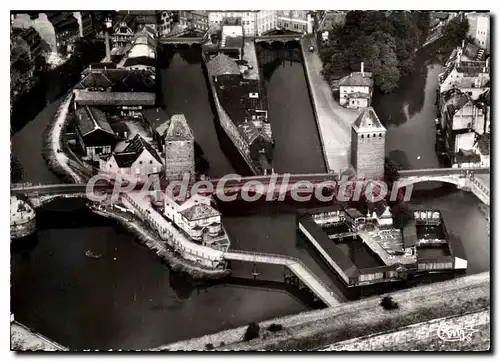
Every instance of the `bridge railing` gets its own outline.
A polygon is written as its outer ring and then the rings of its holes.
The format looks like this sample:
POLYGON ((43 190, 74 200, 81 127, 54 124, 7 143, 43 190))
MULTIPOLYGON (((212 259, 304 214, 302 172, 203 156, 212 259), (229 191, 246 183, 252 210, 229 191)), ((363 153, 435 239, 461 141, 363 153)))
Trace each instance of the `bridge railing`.
POLYGON ((400 170, 398 174, 402 177, 418 176, 433 175, 441 175, 446 176, 444 175, 464 174, 468 171, 472 173, 479 174, 486 174, 490 172, 490 167, 472 167, 470 168, 436 168, 424 169, 404 170, 400 170))

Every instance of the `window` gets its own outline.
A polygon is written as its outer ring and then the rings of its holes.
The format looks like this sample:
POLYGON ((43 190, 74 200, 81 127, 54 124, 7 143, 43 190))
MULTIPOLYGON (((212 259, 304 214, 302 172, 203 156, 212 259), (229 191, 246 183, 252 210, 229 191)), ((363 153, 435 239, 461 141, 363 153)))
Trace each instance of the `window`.
POLYGON ((364 135, 362 133, 361 135, 361 139, 364 139, 364 135))
POLYGON ((150 159, 149 164, 153 164, 153 161, 151 160, 150 159))
POLYGON ((379 133, 379 137, 382 137, 382 133, 379 133))
POLYGON ((370 138, 370 135, 368 133, 367 138, 370 138))
POLYGON ((139 161, 139 164, 142 165, 143 163, 143 161, 139 161))

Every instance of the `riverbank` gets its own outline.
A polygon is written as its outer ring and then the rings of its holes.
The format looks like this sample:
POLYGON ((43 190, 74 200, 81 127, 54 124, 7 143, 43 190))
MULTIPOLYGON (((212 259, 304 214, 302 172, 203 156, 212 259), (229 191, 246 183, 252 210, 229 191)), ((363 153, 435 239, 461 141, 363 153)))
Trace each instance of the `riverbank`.
POLYGON ((277 332, 261 331, 260 338, 246 342, 242 341, 247 327, 243 327, 155 348, 154 351, 171 350, 204 350, 207 344, 212 344, 216 350, 308 350, 320 348, 341 341, 396 329, 418 323, 440 318, 461 315, 468 313, 489 310, 490 304, 490 276, 488 271, 483 273, 395 292, 391 294, 393 300, 399 304, 399 310, 386 311, 380 305, 380 296, 359 301, 346 303, 334 308, 303 313, 287 317, 267 321, 259 324, 262 331, 272 324, 281 325, 282 330, 277 332))
POLYGON ((330 87, 320 74, 323 65, 317 51, 312 52, 304 50, 312 46, 317 50, 317 45, 314 36, 310 36, 301 38, 301 47, 307 82, 319 133, 325 160, 329 172, 341 172, 350 168, 350 157, 351 127, 360 113, 356 110, 349 109, 341 107, 334 99, 330 87))
POLYGON ((168 248, 165 241, 160 240, 160 237, 153 231, 149 229, 137 218, 114 209, 106 209, 106 211, 100 210, 94 207, 89 207, 93 212, 101 216, 115 220, 130 232, 136 235, 139 242, 147 247, 151 250, 156 251, 156 253, 161 259, 165 260, 173 271, 182 272, 187 273, 195 279, 220 279, 227 276, 232 272, 228 269, 222 270, 204 268, 195 263, 188 260, 178 255, 172 250, 168 248))
POLYGON ((54 342, 49 340, 43 336, 30 330, 30 329, 23 325, 15 321, 11 322, 11 350, 14 351, 68 351, 68 349, 54 342))
POLYGON ((49 169, 64 181, 71 183, 83 183, 83 177, 73 170, 69 164, 69 158, 64 152, 65 147, 62 137, 68 126, 70 117, 68 115, 71 102, 74 94, 71 91, 65 98, 59 107, 53 118, 52 122, 48 125, 43 134, 42 155, 49 169))

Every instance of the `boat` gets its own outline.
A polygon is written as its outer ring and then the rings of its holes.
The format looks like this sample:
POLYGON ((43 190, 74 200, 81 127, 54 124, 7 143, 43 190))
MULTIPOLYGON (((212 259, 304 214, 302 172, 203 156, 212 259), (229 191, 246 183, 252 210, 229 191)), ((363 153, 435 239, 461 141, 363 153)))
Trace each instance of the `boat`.
POLYGON ((93 253, 91 250, 87 250, 85 254, 88 258, 98 259, 102 257, 102 255, 98 255, 93 253))

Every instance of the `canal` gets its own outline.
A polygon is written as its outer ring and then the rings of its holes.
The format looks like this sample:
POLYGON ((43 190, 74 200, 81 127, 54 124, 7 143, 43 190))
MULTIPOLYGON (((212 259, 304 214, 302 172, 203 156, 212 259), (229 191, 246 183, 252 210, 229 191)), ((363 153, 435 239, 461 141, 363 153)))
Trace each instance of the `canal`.
MULTIPOLYGON (((39 232, 22 243, 14 242, 12 246, 12 310, 19 321, 62 344, 71 348, 114 348, 133 349, 150 347, 271 318, 308 310, 311 306, 305 299, 279 288, 272 282, 252 282, 253 265, 241 263, 233 264, 233 280, 217 285, 206 282, 196 282, 183 275, 170 271, 153 253, 138 244, 131 235, 115 224, 92 214, 75 201, 63 201, 46 206, 38 215, 39 232), (87 258, 84 253, 89 249, 104 256, 98 260, 87 258)), ((305 82, 304 70, 294 51, 259 49, 259 57, 268 92, 269 113, 276 142, 275 169, 280 172, 324 172, 317 131, 305 82)), ((373 106, 388 128, 388 154, 410 167, 431 167, 439 165, 434 155, 433 128, 436 79, 432 75, 439 68, 424 56, 416 64, 415 74, 401 83, 398 95, 377 95, 373 106)), ((208 174, 216 178, 239 169, 238 160, 226 155, 224 134, 216 126, 198 50, 194 48, 181 49, 167 49, 169 61, 160 72, 166 110, 170 113, 184 113, 209 164, 208 174)), ((224 215, 223 220, 234 248, 255 251, 288 254, 299 258, 328 284, 343 299, 357 297, 364 292, 349 295, 296 230, 296 217, 292 209, 270 206, 265 208, 244 210, 224 215)), ((421 192, 410 202, 415 206, 437 208, 442 211, 449 232, 462 243, 469 259, 469 273, 489 269, 489 246, 485 220, 479 211, 478 200, 471 194, 440 186, 437 190, 421 192)), ((37 149, 41 149, 41 133, 58 106, 51 104, 13 137, 13 153, 24 169, 24 181, 53 182, 58 181, 46 168, 42 157, 37 149)), ((282 281, 283 268, 258 266, 259 280, 282 281)))

